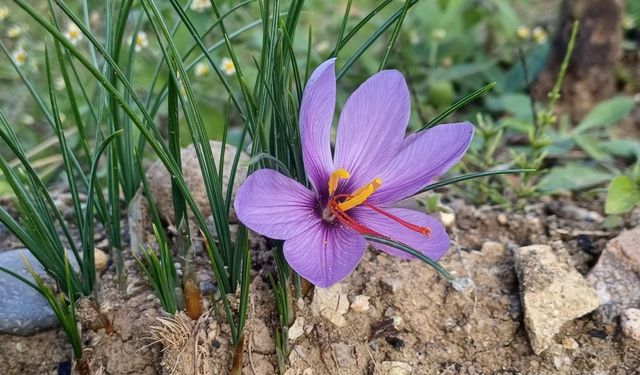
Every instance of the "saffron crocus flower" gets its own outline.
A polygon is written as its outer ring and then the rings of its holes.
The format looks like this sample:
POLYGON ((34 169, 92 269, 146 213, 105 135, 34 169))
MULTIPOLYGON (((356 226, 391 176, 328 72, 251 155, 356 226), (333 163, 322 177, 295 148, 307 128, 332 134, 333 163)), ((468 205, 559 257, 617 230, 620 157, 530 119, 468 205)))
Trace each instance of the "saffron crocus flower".
MULTIPOLYGON (((445 124, 405 137, 410 111, 409 93, 403 76, 396 70, 381 71, 362 84, 345 103, 339 121, 334 153, 331 152, 330 133, 335 106, 336 88, 333 58, 321 64, 311 76, 303 94, 299 118, 304 167, 311 189, 292 179, 270 169, 259 170, 250 175, 237 192, 234 207, 238 217, 248 228, 270 238, 284 240, 284 256, 291 267, 303 277, 319 287, 328 287, 346 277, 358 264, 368 244, 362 235, 374 235, 388 238, 409 246, 435 260, 439 259, 449 248, 449 238, 442 224, 426 214, 409 209, 393 208, 393 204, 414 194, 457 162, 465 152, 472 138, 473 126, 468 123, 445 124)), ((376 243, 372 247, 392 255, 407 259, 413 258, 396 248, 376 243)))

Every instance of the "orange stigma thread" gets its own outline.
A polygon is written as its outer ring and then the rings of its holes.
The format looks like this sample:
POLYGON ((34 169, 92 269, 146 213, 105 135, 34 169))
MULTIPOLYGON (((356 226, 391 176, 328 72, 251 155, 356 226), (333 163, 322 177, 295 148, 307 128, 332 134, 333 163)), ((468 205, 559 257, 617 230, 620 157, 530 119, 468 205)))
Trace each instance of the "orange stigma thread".
POLYGON ((332 221, 335 217, 343 224, 361 234, 373 235, 381 237, 387 237, 359 223, 345 212, 360 205, 371 209, 413 231, 429 236, 432 232, 428 227, 415 225, 393 215, 368 202, 367 199, 381 186, 382 182, 380 178, 375 178, 366 184, 350 194, 335 194, 340 179, 348 179, 351 175, 344 169, 337 169, 330 175, 328 183, 329 200, 323 214, 327 221, 332 221))

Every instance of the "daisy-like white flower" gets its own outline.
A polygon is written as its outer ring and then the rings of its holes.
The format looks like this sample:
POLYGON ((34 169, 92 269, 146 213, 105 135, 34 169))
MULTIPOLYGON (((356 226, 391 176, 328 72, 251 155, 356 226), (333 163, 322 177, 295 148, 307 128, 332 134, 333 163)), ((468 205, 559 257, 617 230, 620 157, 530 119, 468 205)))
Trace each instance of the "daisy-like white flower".
POLYGON ((201 77, 206 76, 208 75, 210 70, 209 68, 209 64, 204 62, 197 63, 194 69, 194 72, 197 77, 201 77))
POLYGON ((420 37, 417 30, 411 30, 409 34, 409 40, 412 45, 416 45, 420 43, 420 37))
POLYGON ((19 66, 23 66, 26 63, 27 59, 27 54, 25 50, 21 47, 17 49, 12 53, 12 57, 13 61, 19 66))
POLYGON ((547 39, 547 34, 545 30, 542 27, 538 26, 533 29, 532 33, 532 37, 535 42, 539 44, 540 44, 544 43, 547 39))
POLYGON ((83 39, 83 35, 79 27, 74 23, 69 23, 66 30, 64 34, 67 39, 74 45, 78 43, 83 39))
POLYGON ((18 25, 13 25, 7 30, 6 35, 9 38, 14 39, 21 35, 23 32, 24 31, 22 27, 18 25))
POLYGON ((434 40, 439 41, 441 41, 445 39, 447 35, 446 30, 439 28, 438 29, 434 29, 432 32, 432 36, 434 40))
POLYGON ((224 57, 221 61, 220 68, 225 74, 229 76, 233 75, 236 71, 235 66, 233 62, 230 58, 226 57, 224 57))
POLYGON ((140 52, 143 49, 147 47, 149 43, 148 40, 147 34, 143 31, 139 31, 136 35, 134 43, 135 43, 135 47, 134 48, 136 52, 140 52))
POLYGON ((193 1, 190 6, 191 10, 198 12, 203 12, 208 9, 212 7, 210 0, 193 0, 193 1))
POLYGON ((54 81, 54 86, 56 90, 60 91, 66 88, 66 84, 63 78, 61 77, 57 77, 54 81))
POLYGON ((0 21, 3 21, 9 16, 10 12, 8 7, 6 6, 0 6, 0 21))
POLYGON ((328 41, 324 40, 315 45, 315 48, 316 52, 321 53, 328 51, 330 47, 330 43, 328 41))
POLYGON ((520 25, 516 31, 516 33, 517 37, 522 40, 526 40, 530 38, 531 34, 531 33, 530 29, 526 26, 522 25, 521 27, 520 25))
MULTIPOLYGON (((304 167, 311 189, 271 169, 262 169, 251 174, 239 189, 234 204, 238 218, 250 229, 273 239, 284 240, 284 256, 291 267, 303 277, 319 287, 328 287, 346 277, 357 265, 364 254, 367 242, 362 235, 374 235, 401 242, 437 261, 449 249, 449 238, 442 224, 430 216, 414 210, 391 207, 397 202, 413 195, 456 163, 467 150, 473 134, 473 127, 470 123, 443 124, 405 138, 410 112, 409 91, 403 76, 396 70, 381 71, 364 82, 347 100, 340 116, 333 156, 331 150, 330 135, 336 100, 335 58, 323 63, 314 71, 305 88, 299 114, 300 133, 304 167)), ((410 255, 392 247, 375 243, 374 248, 402 258, 413 259, 410 255)))

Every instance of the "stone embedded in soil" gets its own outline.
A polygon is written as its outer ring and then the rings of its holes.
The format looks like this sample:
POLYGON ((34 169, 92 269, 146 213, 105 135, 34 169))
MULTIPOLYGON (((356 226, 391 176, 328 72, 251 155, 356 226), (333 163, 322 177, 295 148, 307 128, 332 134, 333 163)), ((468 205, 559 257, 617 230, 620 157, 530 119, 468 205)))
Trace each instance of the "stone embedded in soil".
POLYGON ((595 292, 577 271, 557 257, 550 246, 544 245, 534 245, 520 248, 514 252, 515 266, 519 281, 521 298, 524 308, 524 321, 534 353, 539 354, 546 350, 554 341, 554 337, 559 331, 562 325, 576 318, 595 310, 599 305, 599 301, 595 292))
POLYGON ((601 301, 601 306, 598 310, 599 315, 606 320, 612 320, 619 315, 627 308, 640 306, 640 268, 640 227, 635 229, 622 232, 619 236, 608 242, 597 263, 587 276, 587 281, 596 291, 601 301))
POLYGON ((571 337, 565 337, 564 339, 563 337, 562 344, 563 348, 570 350, 574 350, 579 348, 579 345, 577 341, 571 337))
POLYGON ((394 361, 385 361, 380 364, 380 373, 386 375, 411 375, 413 371, 413 367, 409 364, 404 362, 394 361))
POLYGON ((258 352, 265 354, 275 353, 275 345, 272 333, 263 320, 256 318, 253 322, 251 329, 252 333, 252 338, 254 349, 258 352))
POLYGON ((106 269, 108 265, 109 261, 109 256, 103 251, 95 247, 94 252, 94 258, 95 268, 97 273, 100 273, 106 269))
MULTIPOLYGON (((0 271, 0 332, 19 335, 30 335, 58 325, 57 318, 42 295, 23 282, 8 274, 0 271)), ((16 249, 0 253, 0 266, 15 272, 29 280, 34 281, 24 263, 23 255, 33 270, 44 279, 48 277, 42 266, 27 249, 16 249)), ((72 258, 73 254, 69 251, 68 255, 74 268, 78 268, 72 258)))
POLYGON ((441 223, 447 228, 448 228, 452 227, 455 222, 456 217, 454 213, 452 212, 439 212, 439 215, 441 223))
POLYGON ((623 334, 627 337, 631 338, 635 340, 640 341, 640 309, 636 308, 629 308, 624 311, 621 315, 621 326, 623 334))
MULTIPOLYGON (((200 167, 194 146, 190 146, 181 149, 182 172, 187 186, 197 206, 204 217, 211 216, 211 210, 200 167)), ((160 218, 173 223, 174 219, 171 181, 168 171, 162 162, 158 160, 147 170, 146 174, 154 201, 157 207, 160 218)), ((129 205, 129 226, 131 237, 131 248, 137 250, 140 245, 146 243, 145 237, 151 233, 150 226, 150 216, 148 212, 146 199, 140 190, 129 205)), ((220 176, 222 180, 222 193, 226 194, 230 173, 237 148, 232 145, 226 144, 223 171, 220 176)), ((232 201, 235 197, 235 193, 240 185, 246 179, 248 157, 245 153, 241 153, 233 186, 232 201)), ((220 141, 210 141, 211 150, 217 167, 222 149, 220 141)), ((237 221, 232 204, 230 214, 230 221, 237 221)), ((194 234, 198 227, 192 222, 189 228, 194 234)))
POLYGON ((328 288, 315 288, 313 299, 310 307, 314 316, 321 316, 333 324, 338 327, 342 327, 347 324, 343 315, 346 314, 350 306, 345 288, 342 283, 338 283, 328 288))
POLYGON ((295 320, 293 324, 289 327, 288 333, 288 337, 291 342, 292 340, 292 342, 296 340, 304 334, 304 327, 305 321, 304 317, 300 316, 298 316, 295 320))
POLYGON ((493 241, 486 241, 482 244, 481 248, 481 252, 486 255, 494 256, 498 256, 503 253, 505 249, 505 245, 499 242, 493 241))
POLYGON ((365 312, 369 310, 370 308, 370 301, 369 303, 370 298, 369 296, 361 295, 356 295, 351 303, 350 309, 356 312, 365 312))
POLYGON ((335 360, 340 367, 344 368, 348 368, 356 365, 356 359, 354 356, 354 346, 350 345, 340 342, 331 344, 335 360))

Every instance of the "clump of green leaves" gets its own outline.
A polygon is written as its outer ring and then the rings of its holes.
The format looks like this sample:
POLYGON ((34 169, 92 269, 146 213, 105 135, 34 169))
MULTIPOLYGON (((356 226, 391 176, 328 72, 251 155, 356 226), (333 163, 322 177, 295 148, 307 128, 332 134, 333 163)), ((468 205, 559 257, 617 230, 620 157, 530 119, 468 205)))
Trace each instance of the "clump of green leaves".
POLYGON ((637 163, 636 166, 636 172, 633 176, 620 175, 613 178, 608 187, 607 196, 605 204, 605 213, 610 214, 623 214, 628 212, 632 209, 640 204, 640 173, 638 173, 637 163))
POLYGON ((158 256, 155 251, 149 247, 141 249, 142 259, 137 258, 138 263, 148 279, 164 310, 168 313, 173 315, 177 312, 178 306, 178 298, 176 293, 177 279, 176 269, 167 243, 164 236, 160 234, 158 227, 154 223, 153 229, 158 247, 158 256))

